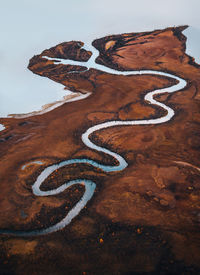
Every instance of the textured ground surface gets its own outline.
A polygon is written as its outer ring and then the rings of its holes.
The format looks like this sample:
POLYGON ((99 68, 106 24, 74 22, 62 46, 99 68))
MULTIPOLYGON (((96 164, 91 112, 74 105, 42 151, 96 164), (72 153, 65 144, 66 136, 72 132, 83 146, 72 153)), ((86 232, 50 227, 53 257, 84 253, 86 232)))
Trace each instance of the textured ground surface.
MULTIPOLYGON (((0 269, 2 274, 146 274, 197 274, 200 270, 200 165, 199 161, 200 123, 199 103, 200 97, 200 68, 185 53, 185 37, 181 34, 182 28, 171 28, 148 33, 115 35, 96 40, 92 43, 100 52, 97 62, 113 68, 124 70, 134 70, 145 69, 169 72, 187 80, 188 84, 184 90, 171 95, 165 94, 156 99, 173 108, 176 114, 170 122, 161 125, 117 127, 99 131, 92 136, 93 141, 121 154, 128 162, 128 168, 121 172, 106 174, 87 165, 75 165, 58 170, 43 185, 44 189, 61 185, 64 181, 81 177, 94 180, 97 185, 95 195, 78 217, 62 231, 41 237, 23 238, 7 236, 0 236, 0 269)), ((67 42, 45 51, 30 60, 29 70, 63 84, 72 91, 84 93, 89 92, 93 93, 86 99, 66 104, 46 114, 22 119, 6 118, 0 120, 6 126, 6 130, 0 133, 0 228, 29 230, 51 225, 65 216, 67 211, 79 200, 83 191, 82 186, 75 186, 59 195, 51 197, 36 197, 32 194, 31 185, 44 167, 61 160, 79 157, 86 157, 108 164, 113 164, 113 159, 89 149, 81 143, 81 134, 92 125, 115 119, 127 120, 159 117, 164 114, 163 110, 145 103, 143 98, 147 91, 172 85, 172 80, 164 77, 152 75, 130 76, 113 75, 92 69, 86 72, 81 72, 86 68, 57 64, 42 57, 43 56, 67 58, 85 61, 90 57, 91 53, 80 49, 82 42, 67 42), (42 160, 44 165, 32 164, 21 170, 22 166, 33 160, 42 160), (81 73, 68 73, 75 69, 81 73)))

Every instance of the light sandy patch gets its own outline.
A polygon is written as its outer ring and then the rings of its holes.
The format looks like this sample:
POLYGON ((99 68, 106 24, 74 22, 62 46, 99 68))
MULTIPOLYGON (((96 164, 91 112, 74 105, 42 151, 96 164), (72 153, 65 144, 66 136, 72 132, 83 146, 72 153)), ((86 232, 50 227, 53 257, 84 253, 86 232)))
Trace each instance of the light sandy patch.
POLYGON ((115 45, 116 41, 110 40, 112 41, 107 42, 105 45, 105 50, 107 50, 115 45))
POLYGON ((43 105, 41 110, 40 111, 36 111, 25 114, 9 114, 8 117, 17 118, 15 119, 20 119, 29 117, 39 115, 41 115, 50 111, 51 111, 56 108, 59 107, 68 102, 71 102, 83 99, 89 96, 91 94, 89 93, 85 94, 79 93, 72 93, 72 94, 65 96, 64 96, 62 100, 56 101, 55 102, 43 105))
POLYGON ((8 254, 17 255, 28 255, 34 253, 35 248, 37 244, 37 241, 35 240, 31 241, 21 240, 9 240, 7 243, 7 248, 8 254))
POLYGON ((199 171, 200 173, 200 168, 198 168, 198 167, 186 162, 180 161, 175 161, 173 162, 183 166, 188 166, 193 168, 199 171))

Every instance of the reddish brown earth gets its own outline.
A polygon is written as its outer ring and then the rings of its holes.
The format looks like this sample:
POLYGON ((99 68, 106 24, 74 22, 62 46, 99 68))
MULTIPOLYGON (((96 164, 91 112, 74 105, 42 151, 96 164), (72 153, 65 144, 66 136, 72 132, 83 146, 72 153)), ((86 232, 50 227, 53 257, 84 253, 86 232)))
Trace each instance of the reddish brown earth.
POLYGON ((44 50, 41 54, 41 56, 46 56, 54 58, 55 57, 65 59, 69 59, 79 61, 88 61, 92 54, 92 53, 82 48, 84 44, 83 42, 79 41, 73 41, 69 42, 65 42, 58 45, 47 50, 44 50))
MULTIPOLYGON (((183 27, 179 27, 145 33, 132 33, 105 37, 94 41, 93 44, 100 52, 97 62, 119 70, 134 70, 145 69, 169 72, 185 79, 188 84, 186 88, 171 95, 156 96, 158 100, 173 108, 176 116, 170 121, 161 125, 114 127, 99 131, 91 137, 96 144, 102 145, 122 155, 130 165, 121 172, 106 174, 88 165, 75 165, 60 169, 44 182, 43 188, 54 188, 70 179, 81 178, 91 179, 96 182, 97 188, 94 196, 79 216, 75 218, 69 226, 59 232, 40 237, 23 238, 2 235, 0 241, 0 266, 3 274, 153 274, 197 274, 200 270, 200 163, 199 159, 200 127, 199 101, 200 97, 200 68, 193 59, 185 54, 185 45, 186 39, 182 33, 183 27)), ((81 49, 82 43, 73 41, 60 44, 30 59, 29 70, 63 84, 70 90, 83 93, 92 92, 90 96, 83 100, 64 104, 60 107, 42 115, 20 119, 6 118, 0 120, 7 128, 0 133, 0 227, 6 229, 23 229, 30 230, 48 226, 61 219, 83 194, 83 187, 75 186, 59 195, 48 197, 37 197, 32 194, 31 187, 37 176, 46 166, 66 159, 87 157, 108 164, 115 163, 112 158, 88 149, 81 141, 81 134, 90 126, 109 120, 119 119, 124 120, 150 118, 155 118, 165 114, 162 109, 146 103, 143 99, 146 92, 154 89, 171 86, 175 82, 168 78, 154 75, 143 75, 127 76, 113 75, 93 69, 84 72, 84 67, 57 64, 42 57, 45 56, 85 61, 90 57, 91 53, 81 49), (44 160, 44 165, 31 164, 22 170, 23 165, 34 160, 44 160), (75 70, 79 73, 68 73, 75 70)))

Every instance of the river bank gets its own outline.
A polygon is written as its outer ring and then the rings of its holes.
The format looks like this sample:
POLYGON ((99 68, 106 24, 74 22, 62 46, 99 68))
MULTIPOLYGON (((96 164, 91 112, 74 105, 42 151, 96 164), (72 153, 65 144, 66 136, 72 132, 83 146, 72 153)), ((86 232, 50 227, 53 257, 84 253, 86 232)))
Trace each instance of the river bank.
MULTIPOLYGON (((20 266, 14 263, 23 263, 26 273, 32 267, 39 256, 44 259, 36 270, 41 273, 43 269, 48 270, 47 263, 57 254, 55 265, 51 264, 51 269, 58 273, 65 269, 73 274, 77 271, 98 274, 97 267, 103 266, 105 274, 111 274, 118 270, 122 272, 170 272, 174 270, 192 272, 196 272, 199 267, 199 171, 192 166, 199 167, 198 149, 199 95, 199 69, 185 53, 185 38, 181 34, 182 28, 171 28, 148 33, 119 35, 107 37, 93 42, 100 50, 99 62, 108 66, 121 68, 125 70, 147 69, 168 72, 187 80, 188 84, 184 90, 171 95, 166 94, 154 96, 156 100, 172 108, 176 114, 171 120, 161 125, 143 125, 112 127, 93 133, 90 138, 94 143, 122 155, 129 165, 125 170, 109 174, 103 172, 86 164, 63 167, 44 182, 43 190, 60 186, 66 181, 76 179, 77 175, 96 182, 97 188, 94 196, 81 214, 63 231, 44 236, 38 241, 35 236, 28 239, 2 236, 1 249, 4 261, 2 268, 15 267, 16 272, 23 274, 20 266), (31 250, 22 253, 26 243, 31 250), (91 262, 92 254, 96 249, 98 253, 91 262), (151 258, 148 251, 154 251, 151 258), (70 257, 62 255, 70 255, 69 250, 73 252, 70 257), (45 255, 48 246, 50 252, 45 255), (34 260, 30 262, 30 254, 34 260)), ((170 78, 156 75, 115 75, 94 69, 77 73, 63 73, 63 64, 58 65, 53 61, 39 59, 38 63, 32 64, 31 68, 34 72, 57 81, 76 91, 88 91, 92 95, 82 100, 63 105, 45 114, 24 119, 5 118, 1 121, 8 127, 1 135, 1 182, 2 188, 1 199, 1 228, 16 230, 30 230, 53 224, 59 217, 63 217, 71 208, 69 196, 65 192, 54 197, 37 197, 32 194, 32 185, 44 168, 34 164, 22 170, 23 165, 30 161, 43 160, 46 166, 71 158, 89 158, 107 165, 113 165, 114 158, 87 148, 81 141, 81 135, 95 124, 113 120, 154 119, 166 115, 165 111, 144 101, 144 95, 153 90, 171 86, 175 84, 170 78)), ((71 194, 77 194, 76 200, 83 195, 83 190, 76 187, 71 194)))

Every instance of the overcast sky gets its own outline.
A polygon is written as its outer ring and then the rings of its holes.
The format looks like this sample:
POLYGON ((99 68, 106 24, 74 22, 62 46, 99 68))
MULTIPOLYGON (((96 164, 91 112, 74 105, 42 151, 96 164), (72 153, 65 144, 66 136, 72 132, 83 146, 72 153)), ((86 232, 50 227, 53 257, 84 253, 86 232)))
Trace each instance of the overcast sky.
POLYGON ((27 112, 38 109, 44 104, 60 98, 64 93, 62 89, 62 85, 57 84, 50 80, 36 76, 26 69, 29 60, 34 54, 38 54, 43 50, 64 41, 77 40, 88 41, 109 34, 114 34, 126 32, 136 32, 186 24, 191 26, 191 30, 190 35, 197 40, 193 46, 197 50, 197 45, 200 41, 200 21, 199 17, 200 5, 200 0, 141 0, 137 1, 133 0, 58 0, 6 0, 1 2, 0 15, 0 33, 1 37, 0 50, 0 73, 1 77, 0 96, 0 116, 4 116, 10 113, 14 113, 27 112))

